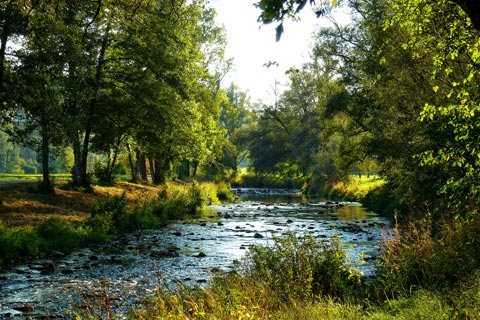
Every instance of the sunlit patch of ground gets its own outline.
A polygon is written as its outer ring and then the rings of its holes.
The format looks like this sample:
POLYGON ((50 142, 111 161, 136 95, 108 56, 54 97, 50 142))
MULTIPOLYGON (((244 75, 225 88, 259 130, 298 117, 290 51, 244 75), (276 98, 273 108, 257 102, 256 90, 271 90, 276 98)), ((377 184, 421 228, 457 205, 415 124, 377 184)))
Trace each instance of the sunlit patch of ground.
POLYGON ((51 195, 49 194, 43 194, 33 191, 33 184, 29 183, 0 185, 0 219, 9 225, 35 225, 49 218, 54 215, 58 215, 73 221, 80 221, 86 218, 90 215, 90 208, 95 201, 100 201, 110 196, 121 196, 125 191, 125 197, 130 205, 141 205, 157 199, 159 190, 158 188, 151 186, 146 186, 123 182, 119 182, 114 187, 93 186, 93 192, 88 193, 72 190, 67 190, 60 188, 63 183, 61 182, 56 184, 55 193, 51 195))

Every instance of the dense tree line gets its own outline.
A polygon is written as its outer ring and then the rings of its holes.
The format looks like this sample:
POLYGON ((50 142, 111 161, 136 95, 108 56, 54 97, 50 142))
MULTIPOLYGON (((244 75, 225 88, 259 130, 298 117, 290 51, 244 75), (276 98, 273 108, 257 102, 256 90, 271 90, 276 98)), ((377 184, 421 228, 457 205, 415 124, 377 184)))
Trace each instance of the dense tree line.
MULTIPOLYGON (((478 144, 478 116, 479 36, 478 13, 472 1, 418 0, 373 1, 368 0, 322 1, 292 0, 262 0, 256 4, 262 11, 259 19, 265 23, 278 22, 277 39, 282 35, 284 19, 295 15, 310 4, 317 16, 327 19, 331 17, 331 12, 340 6, 349 11, 353 21, 347 25, 333 23, 332 27, 319 29, 316 36, 312 65, 319 65, 333 75, 330 79, 337 88, 326 90, 329 94, 325 103, 317 103, 321 116, 316 125, 324 134, 314 133, 317 152, 329 144, 333 147, 333 167, 339 178, 355 166, 379 165, 379 171, 387 181, 386 194, 398 200, 401 206, 409 211, 440 213, 446 211, 458 216, 464 216, 476 211, 478 204, 479 149, 478 144)), ((289 112, 284 106, 280 115, 277 108, 265 113, 264 118, 275 118, 269 125, 286 123, 289 112)), ((301 152, 301 144, 291 144, 292 134, 281 139, 281 155, 288 155, 289 146, 295 146, 295 155, 301 152)), ((301 90, 293 80, 290 86, 296 96, 301 97, 301 90)), ((294 103, 296 112, 302 111, 302 102, 294 103)), ((324 79, 317 78, 316 85, 328 83, 324 79)), ((319 99, 323 95, 316 93, 315 98, 319 99)), ((295 161, 293 156, 287 156, 290 161, 295 161)), ((303 159, 309 159, 304 153, 303 159)))
POLYGON ((162 183, 172 171, 172 165, 179 163, 209 163, 220 153, 224 132, 218 121, 222 105, 227 99, 219 84, 225 68, 223 53, 224 42, 223 31, 214 24, 214 11, 207 7, 206 1, 105 1, 21 1, 11 0, 0 3, 0 89, 2 130, 9 134, 11 140, 31 146, 41 155, 44 189, 51 189, 49 160, 53 149, 69 147, 73 152, 74 160, 72 172, 74 185, 86 187, 90 185, 87 161, 90 152, 104 154, 108 161, 97 170, 97 175, 106 180, 110 179, 120 153, 128 153, 133 180, 147 180, 146 162, 154 183, 162 183))

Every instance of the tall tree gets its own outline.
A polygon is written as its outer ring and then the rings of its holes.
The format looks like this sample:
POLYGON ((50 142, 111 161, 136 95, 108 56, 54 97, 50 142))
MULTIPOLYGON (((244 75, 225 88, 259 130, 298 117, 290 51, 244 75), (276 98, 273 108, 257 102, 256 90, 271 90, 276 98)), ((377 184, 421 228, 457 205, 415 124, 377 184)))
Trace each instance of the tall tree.
POLYGON ((238 169, 242 162, 246 160, 251 142, 248 138, 249 133, 253 129, 254 121, 254 113, 248 109, 250 105, 248 94, 240 90, 235 84, 231 83, 226 92, 228 100, 222 107, 220 122, 222 126, 226 130, 225 141, 223 147, 223 155, 220 161, 220 165, 223 166, 224 170, 231 171, 233 178, 237 175, 238 169))

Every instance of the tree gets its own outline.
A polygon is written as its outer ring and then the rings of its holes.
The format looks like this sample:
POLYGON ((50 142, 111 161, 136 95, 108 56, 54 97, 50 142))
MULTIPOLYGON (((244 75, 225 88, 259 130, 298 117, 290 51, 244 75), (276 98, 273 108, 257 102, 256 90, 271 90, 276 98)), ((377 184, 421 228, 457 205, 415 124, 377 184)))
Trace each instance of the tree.
POLYGON ((442 168, 448 171, 448 177, 442 181, 439 192, 447 197, 449 209, 462 216, 475 212, 478 205, 478 177, 480 170, 478 137, 480 130, 478 119, 480 101, 477 83, 480 73, 478 62, 480 56, 478 31, 474 29, 473 19, 468 19, 466 13, 450 1, 414 1, 409 4, 399 0, 394 8, 399 8, 392 17, 389 25, 396 24, 409 36, 402 45, 419 55, 429 50, 435 52, 432 61, 432 68, 430 74, 432 81, 431 87, 437 99, 425 103, 421 115, 422 124, 437 126, 441 135, 447 137, 423 152, 420 157, 422 164, 435 170, 442 168))
POLYGON ((439 132, 435 124, 427 125, 418 122, 418 117, 425 102, 438 100, 431 88, 430 72, 432 68, 433 51, 427 50, 420 55, 402 45, 408 37, 402 30, 396 27, 384 29, 385 20, 388 16, 389 4, 381 1, 351 1, 351 5, 353 25, 343 26, 338 25, 319 31, 315 51, 317 59, 328 62, 338 74, 345 89, 341 91, 329 102, 328 114, 337 118, 338 126, 331 131, 341 132, 343 138, 339 146, 339 160, 344 172, 350 172, 353 166, 361 166, 362 162, 374 160, 381 165, 381 173, 388 182, 390 188, 402 200, 404 205, 411 209, 442 202, 435 191, 447 174, 446 170, 424 168, 419 167, 418 154, 447 138, 439 132), (433 188, 425 188, 426 184, 433 188))
POLYGON ((253 166, 257 172, 263 172, 284 173, 292 176, 302 176, 306 181, 311 180, 314 172, 318 172, 319 165, 320 153, 331 152, 331 145, 327 137, 323 137, 326 125, 324 117, 329 97, 338 91, 338 86, 329 73, 317 64, 313 63, 305 65, 301 70, 293 69, 289 70, 290 81, 289 88, 283 92, 276 105, 266 107, 261 113, 258 123, 258 128, 252 132, 251 139, 255 141, 250 150, 250 156, 253 166))
POLYGON ((123 63, 115 72, 117 80, 112 83, 113 96, 124 108, 113 108, 112 113, 124 126, 121 130, 131 136, 138 151, 136 159, 142 159, 144 154, 148 155, 150 171, 154 183, 163 183, 172 172, 172 165, 186 161, 196 164, 211 161, 216 155, 219 138, 222 134, 218 122, 221 98, 218 92, 217 79, 209 72, 216 55, 221 55, 223 43, 218 39, 219 31, 213 23, 211 11, 203 9, 202 2, 180 5, 166 1, 153 4, 143 11, 137 11, 138 19, 124 24, 125 32, 118 43, 119 60, 123 63), (136 115, 133 119, 130 115, 133 111, 136 115), (210 51, 204 52, 206 46, 210 51))
POLYGON ((222 111, 220 117, 220 123, 226 131, 225 135, 225 139, 223 147, 223 157, 219 160, 220 165, 227 169, 232 171, 232 177, 236 177, 239 166, 246 160, 251 142, 248 136, 253 127, 254 116, 253 112, 249 110, 250 104, 249 98, 247 92, 242 91, 235 85, 231 83, 227 90, 226 95, 229 99, 222 107, 222 111))
POLYGON ((102 174, 110 180, 119 152, 128 152, 134 168, 133 150, 137 153, 137 162, 142 178, 146 179, 147 168, 145 164, 147 154, 154 183, 162 183, 170 175, 173 164, 185 162, 193 163, 195 168, 200 164, 213 162, 219 153, 224 133, 219 124, 220 107, 226 97, 220 87, 222 71, 228 63, 224 64, 223 49, 225 44, 222 31, 214 22, 214 11, 203 1, 184 2, 180 1, 135 2, 127 1, 64 1, 41 1, 20 3, 16 1, 3 2, 0 8, 1 68, 2 106, 2 119, 17 124, 15 133, 26 141, 31 132, 39 132, 42 139, 38 142, 43 154, 45 183, 49 184, 48 175, 50 149, 69 144, 73 150, 74 162, 72 173, 74 184, 88 189, 90 184, 88 162, 90 151, 106 154, 108 160, 102 174), (7 60, 6 44, 9 39, 14 39, 18 33, 15 57, 7 60))

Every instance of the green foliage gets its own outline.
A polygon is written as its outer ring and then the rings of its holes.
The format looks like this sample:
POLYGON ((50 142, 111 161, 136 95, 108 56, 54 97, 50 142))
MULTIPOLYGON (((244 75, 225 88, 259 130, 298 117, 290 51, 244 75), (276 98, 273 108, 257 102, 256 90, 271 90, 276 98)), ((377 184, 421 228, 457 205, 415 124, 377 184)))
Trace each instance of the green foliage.
POLYGON ((37 226, 36 231, 42 240, 43 252, 47 252, 53 250, 67 253, 83 244, 85 236, 84 230, 74 225, 73 223, 58 216, 53 216, 37 226))
POLYGON ((293 177, 283 176, 275 174, 243 174, 235 181, 234 186, 248 187, 269 188, 290 188, 301 189, 305 181, 303 177, 293 177))
POLYGON ((363 201, 365 198, 372 190, 380 188, 384 185, 385 181, 377 176, 373 176, 369 177, 365 176, 360 177, 352 174, 346 182, 339 182, 332 186, 327 192, 327 197, 331 199, 340 200, 355 201, 359 201, 363 203, 363 201))
MULTIPOLYGON (((9 136, 40 151, 43 158, 42 172, 50 171, 50 155, 66 146, 73 150, 72 168, 73 184, 87 188, 92 181, 88 180, 90 152, 108 155, 107 169, 97 168, 97 175, 101 183, 110 185, 113 181, 113 169, 119 156, 135 148, 148 153, 151 160, 160 166, 150 169, 160 184, 171 172, 171 164, 176 161, 195 161, 201 164, 212 163, 219 154, 224 133, 218 121, 225 94, 218 86, 225 64, 223 53, 225 42, 223 30, 214 23, 215 13, 203 0, 186 3, 169 1, 141 2, 132 11, 127 1, 109 1, 94 3, 84 0, 73 2, 50 3, 46 2, 20 4, 13 1, 0 4, 0 20, 4 21, 0 39, 4 49, 7 42, 16 44, 0 53, 0 96, 2 128, 7 129, 9 136)), ((17 153, 6 146, 0 149, 0 172, 19 173, 36 171, 33 165, 20 163, 17 153)), ((68 170, 68 164, 64 161, 55 165, 68 170)), ((5 143, 2 135, 0 145, 5 143)))
POLYGON ((316 165, 315 157, 319 151, 324 149, 326 142, 321 140, 321 134, 324 128, 322 118, 329 96, 338 89, 327 73, 314 63, 303 65, 301 70, 295 69, 289 70, 290 86, 278 99, 275 105, 264 107, 260 114, 257 127, 251 133, 252 144, 249 157, 256 173, 274 173, 292 176, 303 176, 307 178, 312 174, 313 169, 316 165))
POLYGON ((251 105, 246 92, 242 92, 239 88, 232 83, 227 90, 226 95, 228 99, 228 103, 223 104, 220 116, 220 124, 226 129, 225 137, 225 141, 222 148, 222 155, 217 164, 218 170, 222 170, 223 175, 227 176, 231 175, 230 178, 235 178, 238 170, 242 162, 246 160, 251 142, 249 135, 255 126, 255 114, 247 109, 251 105))
POLYGON ((474 319, 480 317, 480 275, 477 269, 473 274, 463 279, 455 289, 444 294, 446 300, 453 308, 454 312, 452 312, 453 318, 462 319, 474 319))
POLYGON ((438 296, 431 292, 421 290, 413 292, 411 296, 394 300, 387 300, 385 304, 369 313, 368 319, 376 320, 387 319, 438 319, 443 319, 445 320, 452 319, 453 308, 447 304, 438 296))
POLYGON ((432 2, 423 0, 409 1, 397 0, 392 3, 393 15, 384 22, 387 28, 399 28, 407 35, 402 45, 405 50, 410 50, 415 57, 419 57, 429 52, 431 56, 431 65, 429 69, 431 80, 431 95, 436 98, 423 101, 419 119, 426 126, 434 125, 437 129, 437 142, 420 151, 418 155, 421 165, 438 172, 444 170, 448 172, 434 187, 436 192, 445 196, 447 203, 447 209, 454 210, 460 215, 465 216, 472 212, 471 205, 478 206, 478 177, 480 165, 478 154, 479 147, 477 138, 480 131, 477 118, 479 109, 478 88, 476 84, 480 74, 478 60, 480 56, 478 44, 478 32, 472 28, 473 15, 470 21, 466 13, 456 2, 441 0, 432 2))
POLYGON ((235 199, 235 195, 234 194, 231 190, 231 186, 229 184, 222 182, 216 185, 217 190, 216 193, 217 198, 221 201, 232 201, 235 199))
POLYGON ((360 284, 357 271, 345 267, 345 254, 336 239, 329 245, 317 242, 311 237, 297 238, 291 234, 283 237, 275 238, 273 246, 267 247, 253 247, 249 253, 233 272, 215 274, 210 285, 204 288, 190 288, 180 284, 176 290, 159 289, 157 296, 147 300, 143 305, 132 310, 132 317, 139 319, 161 318, 182 319, 186 318, 203 319, 355 319, 361 319, 364 315, 361 305, 349 302, 347 300, 359 298, 358 291, 360 284))
POLYGON ((143 205, 145 206, 134 208, 132 212, 127 215, 127 222, 125 226, 123 226, 123 230, 127 232, 132 232, 140 229, 151 229, 157 227, 161 221, 158 217, 154 215, 152 206, 143 205))
POLYGON ((155 216, 153 208, 151 204, 145 204, 142 206, 136 207, 130 211, 127 207, 127 202, 125 196, 125 192, 120 196, 116 196, 110 197, 100 202, 95 203, 91 209, 91 216, 85 223, 86 228, 89 232, 89 236, 92 240, 99 241, 107 240, 111 236, 123 232, 132 232, 141 229, 157 227, 161 220, 155 216))
POLYGON ((407 208, 401 204, 400 200, 396 195, 392 194, 392 189, 389 185, 384 185, 372 189, 368 192, 362 200, 362 204, 369 209, 379 214, 393 218, 395 211, 407 212, 407 208))
POLYGON ((303 238, 297 238, 292 233, 286 236, 274 238, 273 246, 252 246, 246 258, 246 273, 256 281, 265 283, 272 293, 278 296, 279 302, 286 303, 291 299, 296 300, 310 300, 316 296, 333 297, 341 299, 361 294, 359 290, 361 286, 360 273, 346 264, 346 254, 337 238, 333 238, 329 243, 318 243, 311 235, 303 238))
POLYGON ((187 185, 179 185, 172 183, 167 183, 163 188, 159 195, 159 199, 155 204, 155 213, 164 219, 176 219, 199 213, 201 209, 205 206, 218 203, 217 192, 217 188, 215 184, 211 183, 200 183, 194 182, 187 185))
POLYGON ((430 217, 420 221, 409 221, 402 229, 397 225, 392 234, 387 237, 382 255, 377 278, 378 283, 376 290, 380 297, 397 297, 401 295, 408 295, 411 291, 419 288, 433 291, 455 286, 458 282, 475 273, 480 267, 480 252, 478 248, 478 233, 480 229, 479 217, 466 221, 444 221, 435 227, 437 230, 432 229, 432 222, 430 217))
POLYGON ((127 212, 127 203, 125 195, 125 191, 121 196, 116 196, 110 197, 106 199, 101 202, 97 202, 92 205, 91 212, 91 220, 96 226, 100 227, 107 233, 115 233, 124 229, 128 225, 127 212), (100 216, 100 218, 96 219, 96 216, 100 216))
POLYGON ((154 204, 144 204, 131 210, 127 208, 127 202, 124 193, 120 196, 116 196, 110 197, 100 202, 96 202, 91 209, 91 216, 84 222, 84 227, 87 231, 87 236, 90 242, 103 242, 116 235, 123 232, 132 232, 140 229, 153 228, 157 227, 161 219, 154 214, 154 204))
POLYGON ((115 179, 115 175, 112 169, 107 165, 107 166, 103 165, 100 163, 96 163, 94 166, 94 172, 95 176, 98 180, 98 184, 101 185, 106 186, 110 186, 114 185, 115 179))
POLYGON ((35 257, 41 253, 40 248, 41 239, 32 227, 10 227, 4 224, 3 221, 0 221, 0 265, 9 264, 25 257, 35 257))

